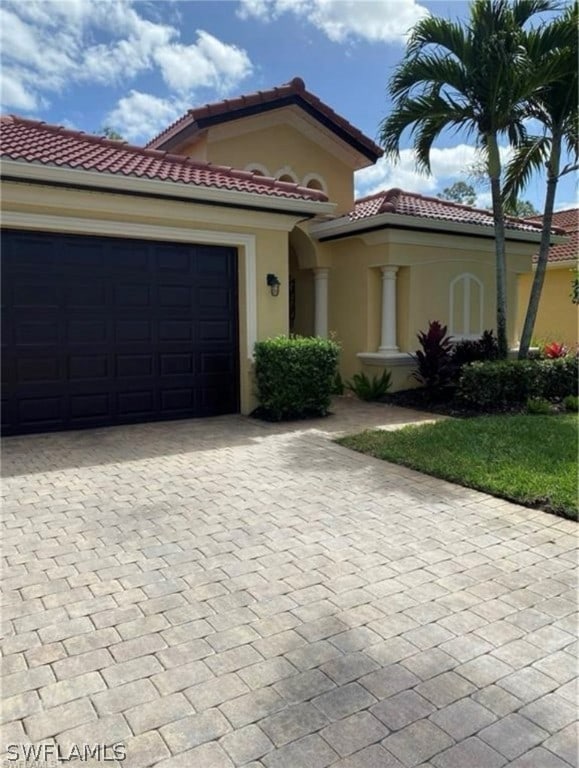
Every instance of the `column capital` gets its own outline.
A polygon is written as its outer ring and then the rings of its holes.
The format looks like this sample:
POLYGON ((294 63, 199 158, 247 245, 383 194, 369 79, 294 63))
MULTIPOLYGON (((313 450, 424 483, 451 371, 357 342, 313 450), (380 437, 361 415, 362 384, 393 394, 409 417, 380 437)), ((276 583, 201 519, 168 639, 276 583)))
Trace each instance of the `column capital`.
POLYGON ((329 273, 329 268, 327 267, 315 267, 314 269, 313 267, 314 277, 316 279, 323 279, 328 277, 329 273))
POLYGON ((386 265, 382 265, 380 268, 382 273, 383 279, 395 279, 397 273, 399 269, 399 266, 386 265))

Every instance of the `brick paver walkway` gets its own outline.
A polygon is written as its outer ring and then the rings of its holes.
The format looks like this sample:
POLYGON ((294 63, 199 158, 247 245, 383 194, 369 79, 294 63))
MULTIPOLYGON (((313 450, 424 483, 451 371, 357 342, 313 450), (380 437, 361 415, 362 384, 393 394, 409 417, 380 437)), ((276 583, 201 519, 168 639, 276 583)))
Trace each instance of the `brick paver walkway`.
POLYGON ((65 751, 76 745, 123 742, 128 752, 124 767, 219 768, 248 765, 254 768, 394 768, 419 766, 441 768, 563 768, 576 762, 576 525, 356 454, 328 441, 337 432, 408 419, 409 411, 350 403, 329 420, 285 427, 264 425, 238 417, 9 439, 4 444, 3 697, 3 744, 56 743, 65 751))

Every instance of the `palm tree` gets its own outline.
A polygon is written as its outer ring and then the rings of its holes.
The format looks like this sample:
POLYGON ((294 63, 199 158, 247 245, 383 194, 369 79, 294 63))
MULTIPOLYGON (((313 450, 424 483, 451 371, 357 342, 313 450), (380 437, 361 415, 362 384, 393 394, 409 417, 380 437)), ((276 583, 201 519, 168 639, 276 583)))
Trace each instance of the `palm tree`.
POLYGON ((450 129, 472 136, 483 153, 490 182, 495 232, 496 260, 496 327, 500 357, 507 356, 505 226, 501 181, 502 168, 498 142, 505 137, 515 146, 526 138, 525 122, 529 99, 544 82, 539 71, 529 66, 527 49, 523 44, 525 26, 536 14, 557 9, 551 0, 475 0, 471 5, 468 23, 464 24, 441 18, 427 17, 419 21, 412 30, 404 57, 391 78, 389 89, 394 104, 393 111, 381 124, 380 135, 387 157, 398 158, 402 133, 410 129, 419 168, 430 172, 430 148, 443 131, 450 129))
POLYGON ((551 23, 530 31, 527 38, 527 46, 529 57, 542 72, 548 67, 555 76, 531 103, 530 116, 540 123, 543 132, 539 135, 529 135, 516 150, 505 174, 505 190, 508 205, 514 200, 533 174, 542 169, 546 169, 547 183, 544 206, 542 232, 536 271, 534 277, 519 348, 519 359, 527 358, 535 323, 548 261, 553 212, 558 181, 561 176, 578 169, 579 141, 577 133, 578 115, 578 40, 577 36, 578 8, 576 2, 551 23), (572 160, 562 167, 563 150, 572 160))

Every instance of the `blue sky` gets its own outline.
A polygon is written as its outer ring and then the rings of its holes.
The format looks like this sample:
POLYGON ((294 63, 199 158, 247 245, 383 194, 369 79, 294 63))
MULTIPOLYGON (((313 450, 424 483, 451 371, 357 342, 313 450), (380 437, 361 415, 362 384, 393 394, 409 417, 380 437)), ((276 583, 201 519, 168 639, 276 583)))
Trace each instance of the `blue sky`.
MULTIPOLYGON (((379 123, 388 110, 387 79, 404 52, 404 36, 409 27, 424 13, 463 18, 469 9, 466 2, 415 0, 175 0, 131 2, 127 0, 3 0, 0 10, 1 90, 2 110, 95 133, 108 124, 133 143, 142 143, 194 105, 280 84, 299 74, 309 89, 375 140, 379 123)), ((410 149, 403 150, 398 166, 382 161, 374 168, 360 172, 356 178, 359 195, 394 186, 433 195, 456 180, 466 180, 465 169, 473 161, 474 149, 458 135, 440 140, 432 154, 433 176, 418 175, 410 149)), ((575 181, 569 176, 559 184, 557 207, 568 207, 575 203, 575 181)), ((536 177, 523 195, 542 209, 544 181, 536 177)), ((480 188, 479 203, 488 205, 489 193, 480 188)))

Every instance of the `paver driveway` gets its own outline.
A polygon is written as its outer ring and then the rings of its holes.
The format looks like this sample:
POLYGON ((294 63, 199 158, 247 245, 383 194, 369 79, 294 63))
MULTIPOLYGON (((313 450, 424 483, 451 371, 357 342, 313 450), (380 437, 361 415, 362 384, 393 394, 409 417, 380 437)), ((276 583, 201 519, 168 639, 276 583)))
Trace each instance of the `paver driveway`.
POLYGON ((128 750, 124 766, 207 768, 246 765, 274 768, 396 768, 400 766, 554 768, 575 763, 576 538, 574 524, 359 455, 330 443, 329 433, 408 418, 408 412, 351 403, 332 419, 285 427, 264 425, 238 417, 10 439, 4 445, 4 543, 3 744, 57 741, 65 752, 75 745, 123 742, 128 750))

